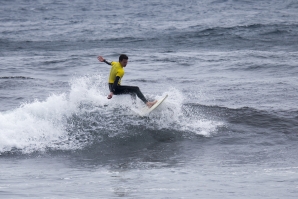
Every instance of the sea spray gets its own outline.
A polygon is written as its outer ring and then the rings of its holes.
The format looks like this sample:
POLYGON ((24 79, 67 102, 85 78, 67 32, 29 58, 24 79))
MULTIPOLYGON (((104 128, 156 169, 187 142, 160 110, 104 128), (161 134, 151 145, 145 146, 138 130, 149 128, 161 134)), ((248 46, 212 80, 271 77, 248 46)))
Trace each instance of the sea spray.
POLYGON ((208 119, 205 117, 204 112, 200 112, 200 110, 195 106, 188 106, 184 104, 185 98, 181 92, 177 89, 172 87, 166 92, 162 95, 168 94, 168 97, 164 103, 153 112, 149 116, 150 120, 148 120, 147 126, 148 128, 163 129, 167 129, 182 132, 186 135, 186 133, 207 136, 211 136, 215 132, 217 127, 223 125, 223 122, 208 119))

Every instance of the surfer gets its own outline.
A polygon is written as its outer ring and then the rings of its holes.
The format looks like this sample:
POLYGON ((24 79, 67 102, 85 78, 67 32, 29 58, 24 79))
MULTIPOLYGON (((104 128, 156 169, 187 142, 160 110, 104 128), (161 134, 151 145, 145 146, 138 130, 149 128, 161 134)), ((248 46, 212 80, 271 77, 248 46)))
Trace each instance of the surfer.
POLYGON ((153 106, 157 101, 149 102, 144 96, 140 90, 139 87, 135 86, 127 86, 121 85, 121 80, 123 77, 125 72, 124 71, 124 66, 125 68, 128 62, 128 56, 122 53, 119 57, 119 62, 114 62, 116 61, 109 62, 101 56, 98 56, 98 60, 101 62, 105 62, 106 64, 111 65, 110 75, 109 78, 109 83, 108 81, 110 93, 107 98, 110 99, 115 95, 126 94, 130 94, 135 100, 136 98, 136 94, 149 108, 153 106))

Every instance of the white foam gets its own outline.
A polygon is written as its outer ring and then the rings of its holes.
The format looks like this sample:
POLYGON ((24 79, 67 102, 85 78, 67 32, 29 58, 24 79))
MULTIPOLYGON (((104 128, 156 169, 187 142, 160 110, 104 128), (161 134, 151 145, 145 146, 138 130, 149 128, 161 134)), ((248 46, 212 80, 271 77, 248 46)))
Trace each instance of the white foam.
POLYGON ((70 83, 71 88, 69 93, 53 94, 44 101, 40 101, 36 100, 30 103, 25 103, 18 108, 7 112, 0 113, 0 153, 11 150, 15 148, 20 150, 24 153, 29 153, 37 150, 42 151, 48 148, 63 149, 72 149, 81 147, 81 145, 69 141, 69 135, 65 128, 66 119, 73 114, 75 114, 80 111, 79 107, 81 103, 85 102, 100 105, 105 103, 104 97, 101 93, 99 85, 102 81, 100 75, 95 75, 93 76, 86 76, 72 79, 70 83))
POLYGON ((46 101, 42 102, 36 101, 29 104, 25 104, 18 108, 12 111, 0 114, 0 127, 1 131, 0 138, 0 152, 9 151, 13 148, 21 149, 23 152, 28 153, 33 151, 37 149, 39 150, 43 150, 47 147, 51 147, 55 142, 59 142, 66 137, 63 127, 61 123, 62 117, 66 102, 65 95, 51 95, 46 101))

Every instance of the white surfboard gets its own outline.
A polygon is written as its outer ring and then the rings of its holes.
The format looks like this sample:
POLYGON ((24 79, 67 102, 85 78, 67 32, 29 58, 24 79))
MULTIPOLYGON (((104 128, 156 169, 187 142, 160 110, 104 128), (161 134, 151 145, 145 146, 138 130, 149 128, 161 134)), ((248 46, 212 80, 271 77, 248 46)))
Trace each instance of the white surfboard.
POLYGON ((151 112, 159 106, 168 96, 167 94, 166 96, 165 96, 158 100, 157 101, 151 108, 146 107, 141 110, 135 111, 137 110, 133 110, 136 112, 142 117, 149 115, 150 113, 151 112))

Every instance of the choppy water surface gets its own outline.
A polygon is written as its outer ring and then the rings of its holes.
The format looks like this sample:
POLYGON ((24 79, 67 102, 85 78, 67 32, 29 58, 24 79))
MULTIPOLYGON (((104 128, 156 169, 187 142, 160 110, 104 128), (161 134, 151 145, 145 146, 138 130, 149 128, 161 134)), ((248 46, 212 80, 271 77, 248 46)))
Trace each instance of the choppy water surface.
MULTIPOLYGON (((245 198, 296 198, 298 193, 297 122, 298 28, 297 18, 298 4, 294 1, 199 1, 153 1, 147 2, 133 1, 80 1, 66 2, 47 0, 43 1, 2 1, 0 9, 0 112, 0 196, 4 198, 245 198), (108 100, 107 78, 109 73, 109 66, 98 62, 96 58, 100 54, 110 61, 117 60, 120 53, 126 53, 130 58, 122 84, 139 86, 148 99, 157 99, 168 94, 166 101, 148 117, 141 118, 132 111, 134 107, 129 96, 115 96, 112 100, 108 100)), ((143 106, 139 99, 137 107, 143 106)))

